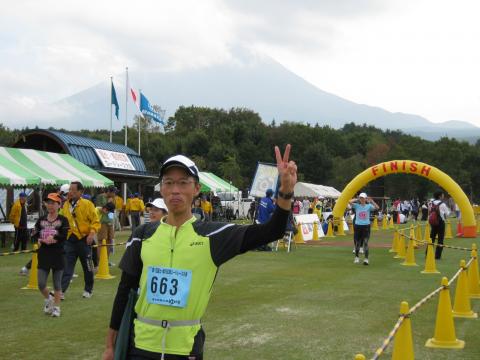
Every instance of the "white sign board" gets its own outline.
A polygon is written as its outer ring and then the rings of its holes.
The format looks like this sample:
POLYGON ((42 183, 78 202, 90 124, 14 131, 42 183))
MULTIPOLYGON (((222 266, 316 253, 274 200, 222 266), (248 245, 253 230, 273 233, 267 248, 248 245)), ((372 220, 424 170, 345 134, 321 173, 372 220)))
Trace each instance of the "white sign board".
POLYGON ((131 170, 136 171, 130 160, 127 154, 118 152, 111 151, 100 149, 95 149, 95 151, 100 160, 105 167, 112 168, 127 170, 131 170))
POLYGON ((250 191, 249 195, 256 197, 264 197, 268 188, 272 189, 275 193, 277 185, 278 173, 277 165, 272 165, 259 163, 253 181, 250 191))
POLYGON ((300 215, 294 215, 295 225, 301 224, 301 229, 304 241, 309 241, 313 239, 313 225, 316 221, 318 230, 318 237, 324 237, 325 235, 318 217, 316 214, 304 214, 300 215))

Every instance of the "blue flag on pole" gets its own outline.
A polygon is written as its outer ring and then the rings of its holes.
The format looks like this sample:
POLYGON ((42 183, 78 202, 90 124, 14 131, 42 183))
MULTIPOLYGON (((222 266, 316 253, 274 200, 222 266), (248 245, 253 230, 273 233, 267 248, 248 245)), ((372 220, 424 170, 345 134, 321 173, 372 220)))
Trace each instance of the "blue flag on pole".
POLYGON ((114 105, 115 107, 115 115, 117 119, 118 121, 119 119, 119 106, 117 98, 115 89, 112 81, 111 86, 111 105, 114 105))
POLYGON ((149 102, 147 98, 141 93, 140 94, 140 109, 141 113, 147 116, 149 116, 155 121, 163 125, 164 125, 164 122, 162 118, 160 113, 156 112, 149 102))

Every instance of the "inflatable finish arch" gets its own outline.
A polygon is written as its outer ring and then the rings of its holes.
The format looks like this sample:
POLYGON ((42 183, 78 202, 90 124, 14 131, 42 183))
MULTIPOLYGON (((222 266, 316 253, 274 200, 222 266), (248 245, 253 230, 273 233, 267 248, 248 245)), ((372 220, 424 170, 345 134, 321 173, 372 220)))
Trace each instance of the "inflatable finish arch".
POLYGON ((347 206, 348 201, 362 188, 371 181, 383 176, 399 173, 412 174, 424 177, 436 183, 452 196, 454 200, 458 205, 462 214, 462 220, 464 237, 472 238, 476 237, 476 222, 473 209, 467 197, 458 184, 449 176, 440 170, 427 164, 420 162, 408 160, 392 160, 375 165, 365 170, 354 178, 345 188, 337 201, 333 211, 334 219, 341 219, 347 206))

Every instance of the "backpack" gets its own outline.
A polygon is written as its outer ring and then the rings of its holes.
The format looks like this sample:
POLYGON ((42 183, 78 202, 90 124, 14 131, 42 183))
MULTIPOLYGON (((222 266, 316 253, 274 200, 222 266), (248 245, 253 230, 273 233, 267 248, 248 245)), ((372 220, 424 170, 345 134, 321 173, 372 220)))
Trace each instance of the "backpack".
POLYGON ((443 203, 440 202, 437 204, 432 203, 432 204, 429 217, 428 220, 429 224, 433 226, 437 226, 439 225, 441 220, 440 211, 439 209, 441 204, 443 203))

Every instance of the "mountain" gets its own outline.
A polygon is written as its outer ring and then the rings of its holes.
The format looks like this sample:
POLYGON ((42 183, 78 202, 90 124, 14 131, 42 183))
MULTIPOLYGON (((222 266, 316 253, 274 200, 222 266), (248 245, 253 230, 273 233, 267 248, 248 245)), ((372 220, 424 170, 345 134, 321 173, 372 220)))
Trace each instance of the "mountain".
MULTIPOLYGON (((451 121, 441 124, 435 124, 420 116, 402 113, 393 113, 378 107, 355 103, 319 89, 271 59, 258 57, 247 59, 235 63, 188 70, 163 72, 131 71, 129 77, 131 86, 141 90, 151 103, 160 105, 166 112, 167 116, 171 116, 180 105, 188 106, 193 105, 222 108, 243 107, 251 109, 259 113, 263 120, 268 124, 273 118, 278 123, 285 120, 312 124, 327 125, 338 129, 348 122, 365 123, 383 129, 397 129, 429 139, 435 139, 446 135, 459 138, 469 137, 474 140, 480 136, 480 128, 461 121, 451 121)), ((57 102, 53 105, 63 110, 57 113, 65 114, 54 122, 64 128, 76 129, 87 128, 109 128, 110 116, 110 83, 106 82, 94 86, 57 102)), ((114 120, 114 129, 120 129, 124 123, 125 95, 124 74, 114 78, 120 109, 120 121, 114 120)), ((139 113, 130 99, 129 106, 129 118, 139 113)))

